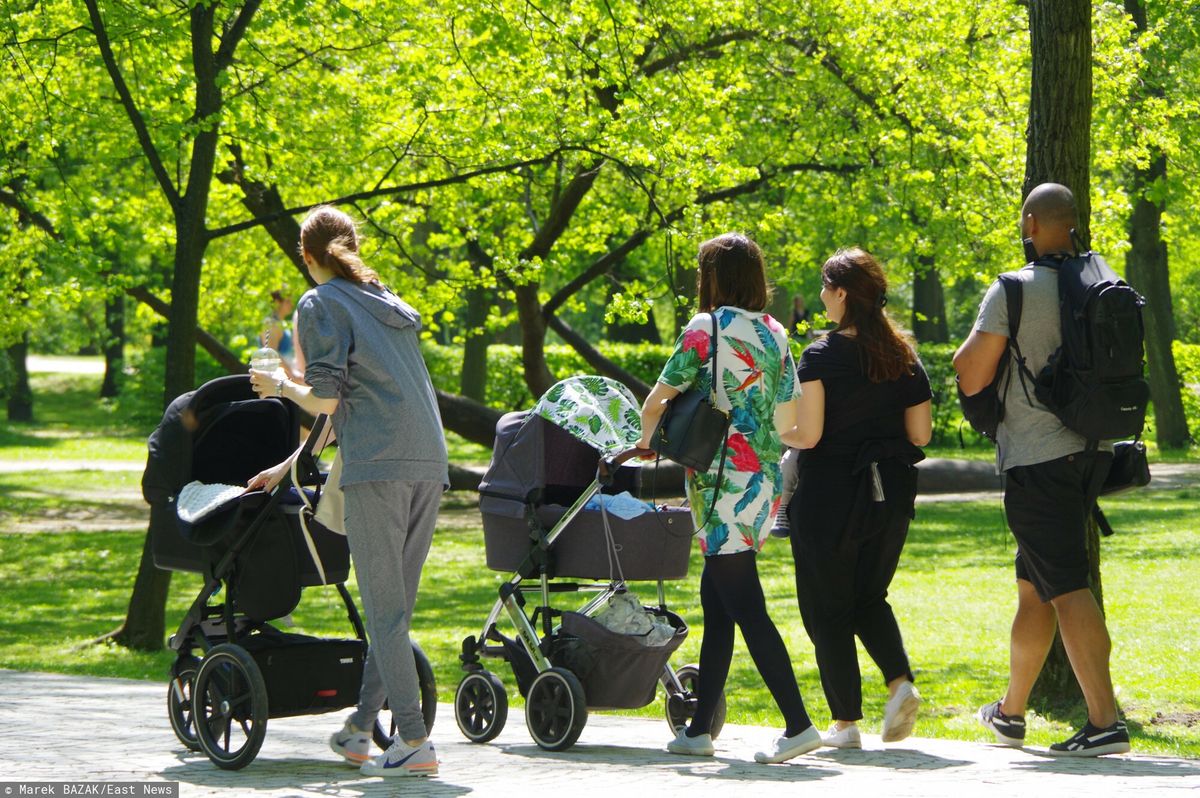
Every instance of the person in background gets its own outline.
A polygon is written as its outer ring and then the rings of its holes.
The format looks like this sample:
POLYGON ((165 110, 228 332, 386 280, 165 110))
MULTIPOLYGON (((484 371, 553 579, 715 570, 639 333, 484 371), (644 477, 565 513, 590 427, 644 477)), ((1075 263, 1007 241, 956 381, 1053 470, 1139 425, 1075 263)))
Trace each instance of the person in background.
POLYGON ((783 440, 798 450, 798 479, 788 512, 799 608, 814 651, 833 720, 824 744, 844 748, 861 748, 861 679, 855 642, 856 634, 881 671, 888 690, 881 735, 884 743, 904 739, 912 732, 920 699, 895 617, 886 598, 914 512, 917 481, 915 464, 925 456, 918 447, 928 444, 932 429, 930 383, 912 345, 899 334, 886 314, 887 282, 879 264, 870 254, 858 248, 838 251, 823 264, 821 297, 834 330, 805 349, 798 368, 800 386, 799 427, 783 440))
POLYGON ((716 346, 717 406, 732 413, 722 472, 720 452, 707 472, 687 471, 687 492, 704 561, 699 591, 705 627, 700 652, 697 705, 689 726, 680 728, 667 750, 682 755, 712 756, 715 751, 710 731, 718 701, 724 689, 733 653, 735 628, 739 628, 756 667, 784 717, 785 731, 768 750, 753 755, 759 763, 780 763, 821 746, 821 737, 806 713, 786 647, 768 612, 758 573, 757 558, 778 507, 780 492, 780 436, 775 424, 777 407, 785 430, 795 428, 795 373, 785 328, 764 312, 769 297, 760 247, 744 235, 728 233, 699 245, 698 294, 700 312, 690 320, 643 407, 641 448, 646 448, 668 401, 690 387, 707 393, 713 389, 712 358, 716 346), (714 317, 719 332, 713 341, 714 317))
POLYGON ((264 320, 264 329, 260 336, 262 345, 276 351, 280 356, 282 364, 289 379, 295 379, 304 372, 297 370, 295 362, 295 350, 292 327, 293 323, 292 315, 294 306, 290 297, 280 290, 275 290, 270 293, 273 307, 271 314, 264 320))
MULTIPOLYGON (((420 706, 419 682, 409 634, 417 587, 434 532, 441 495, 448 484, 448 460, 437 401, 419 346, 420 315, 388 290, 360 257, 358 235, 350 216, 324 205, 311 211, 301 227, 301 254, 317 286, 302 297, 297 314, 306 362, 305 385, 253 369, 250 378, 258 394, 287 398, 311 413, 330 413, 343 464, 341 484, 345 505, 345 525, 366 616, 372 656, 382 676, 397 732, 388 751, 361 764, 362 773, 373 776, 428 776, 438 773, 437 753, 427 735, 420 706)), ((250 487, 273 488, 290 466, 290 459, 251 478, 250 487)), ((346 739, 366 753, 370 733, 346 739)))
POLYGON ((802 294, 798 293, 793 296, 791 316, 790 334, 798 340, 809 339, 813 337, 812 320, 812 314, 807 308, 805 299, 802 294))

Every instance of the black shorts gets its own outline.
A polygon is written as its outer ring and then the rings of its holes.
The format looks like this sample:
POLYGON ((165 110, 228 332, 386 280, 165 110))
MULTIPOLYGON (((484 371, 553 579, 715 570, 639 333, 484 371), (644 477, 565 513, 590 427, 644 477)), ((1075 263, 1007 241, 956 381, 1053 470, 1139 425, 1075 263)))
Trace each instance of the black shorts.
POLYGON ((1013 467, 1006 472, 1004 502, 1008 524, 1018 544, 1015 566, 1017 578, 1031 582, 1042 600, 1047 601, 1070 592, 1089 587, 1089 564, 1086 535, 1087 521, 1091 508, 1088 497, 1096 494, 1088 488, 1102 483, 1111 463, 1111 453, 1099 453, 1090 457, 1080 453, 1033 465, 1013 467))

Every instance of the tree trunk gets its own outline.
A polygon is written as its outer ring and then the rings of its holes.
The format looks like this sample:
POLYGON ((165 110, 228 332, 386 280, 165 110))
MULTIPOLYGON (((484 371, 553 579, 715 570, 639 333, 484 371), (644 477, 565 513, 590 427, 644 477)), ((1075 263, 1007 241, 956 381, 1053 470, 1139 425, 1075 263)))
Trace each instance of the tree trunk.
POLYGON ((522 336, 522 360, 525 383, 534 397, 539 397, 555 383, 555 377, 550 371, 545 358, 545 347, 546 325, 538 295, 538 283, 515 286, 515 291, 522 336))
POLYGON ((152 562, 151 537, 148 532, 144 540, 143 551, 124 622, 119 628, 106 636, 121 645, 131 649, 143 651, 157 651, 162 649, 165 641, 165 608, 172 572, 159 569, 152 562))
POLYGON ((120 293, 113 293, 107 297, 105 304, 105 331, 106 337, 104 346, 105 372, 99 396, 103 398, 114 398, 119 395, 121 378, 123 367, 123 349, 125 341, 125 315, 124 296, 120 293))
POLYGON ((19 340, 6 349, 13 377, 7 401, 7 417, 9 421, 29 422, 33 420, 33 397, 30 385, 27 364, 29 334, 26 330, 19 340))
POLYGON ((469 290, 466 302, 462 373, 460 383, 460 391, 462 395, 481 403, 485 401, 488 376, 488 368, 487 355, 492 336, 485 328, 491 305, 490 292, 483 287, 476 287, 469 290))
POLYGON ((1139 290, 1148 301, 1144 310, 1146 354, 1155 421, 1156 441, 1161 448, 1182 448, 1188 444, 1189 434, 1182 403, 1180 381, 1172 349, 1172 341, 1176 337, 1170 289, 1167 246, 1161 237, 1161 219, 1165 204, 1151 200, 1149 193, 1166 181, 1166 157, 1159 151, 1146 169, 1135 169, 1132 194, 1134 205, 1129 224, 1131 249, 1126 258, 1126 274, 1130 284, 1139 290))
MULTIPOLYGON (((1182 404, 1181 387, 1171 344, 1176 337, 1169 278, 1168 248, 1161 237, 1162 215, 1165 209, 1165 196, 1167 173, 1166 157, 1157 146, 1151 148, 1149 166, 1135 168, 1130 193, 1134 204, 1129 224, 1131 249, 1126 258, 1126 278, 1148 300, 1144 312, 1148 374, 1154 411, 1156 441, 1161 448, 1182 448, 1189 442, 1189 432, 1182 404)), ((1135 35, 1143 33, 1149 28, 1145 6, 1141 0, 1126 0, 1125 9, 1134 23, 1135 35)), ((1150 98, 1162 99, 1164 94, 1156 79, 1159 66, 1148 54, 1146 73, 1141 82, 1150 98)))
MULTIPOLYGON (((1092 98, 1091 0, 1029 0, 1032 65, 1029 119, 1027 133, 1027 158, 1022 197, 1038 185, 1049 181, 1064 184, 1074 193, 1079 213, 1078 233, 1086 244, 1090 239, 1090 131, 1092 98)), ((1082 697, 1058 635, 1031 695, 1031 702, 1038 706, 1060 706, 1077 703, 1082 697)), ((1103 597, 1099 566, 1099 539, 1095 525, 1089 521, 1087 535, 1090 558, 1090 587, 1103 612, 1103 597)))
POLYGON ((917 341, 924 343, 948 343, 949 337, 944 292, 939 273, 933 255, 923 255, 918 257, 918 263, 914 273, 912 316, 912 330, 917 341))
POLYGON ((1040 183, 1055 182, 1067 186, 1075 195, 1079 216, 1079 233, 1085 242, 1090 241, 1090 137, 1092 98, 1092 71, 1091 0, 1029 0, 1032 65, 1030 104, 1027 132, 1027 156, 1022 198, 1040 183))

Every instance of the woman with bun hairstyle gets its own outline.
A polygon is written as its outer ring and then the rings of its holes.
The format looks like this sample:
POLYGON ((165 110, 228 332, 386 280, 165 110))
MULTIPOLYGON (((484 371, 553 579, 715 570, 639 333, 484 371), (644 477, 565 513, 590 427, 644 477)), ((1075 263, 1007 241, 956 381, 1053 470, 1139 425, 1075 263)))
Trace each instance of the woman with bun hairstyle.
MULTIPOLYGON (((303 343, 305 385, 252 370, 251 379, 259 394, 285 397, 311 413, 330 413, 342 463, 345 526, 366 617, 373 667, 377 667, 398 729, 389 750, 369 759, 370 731, 374 718, 354 724, 355 717, 378 707, 364 702, 330 744, 368 776, 428 776, 438 773, 437 755, 427 735, 420 707, 419 683, 409 633, 421 570, 430 547, 441 496, 448 483, 448 460, 437 401, 419 346, 420 315, 386 288, 359 256, 359 239, 353 220, 343 212, 324 205, 311 211, 301 226, 301 255, 317 286, 303 295, 298 306, 298 337, 303 343)), ((290 460, 251 479, 251 487, 273 487, 287 470, 290 460)))
POLYGON ((856 634, 882 673, 889 695, 881 728, 884 743, 903 739, 911 733, 920 701, 896 619, 886 598, 914 512, 918 463, 931 436, 931 392, 928 378, 912 345, 897 331, 886 313, 887 281, 879 264, 869 253, 857 248, 837 251, 822 267, 822 298, 828 318, 837 328, 805 349, 797 370, 801 393, 798 427, 783 440, 799 450, 797 484, 788 509, 799 606, 804 624, 814 646, 823 686, 834 722, 824 742, 833 747, 860 748, 861 680, 854 638, 856 634))

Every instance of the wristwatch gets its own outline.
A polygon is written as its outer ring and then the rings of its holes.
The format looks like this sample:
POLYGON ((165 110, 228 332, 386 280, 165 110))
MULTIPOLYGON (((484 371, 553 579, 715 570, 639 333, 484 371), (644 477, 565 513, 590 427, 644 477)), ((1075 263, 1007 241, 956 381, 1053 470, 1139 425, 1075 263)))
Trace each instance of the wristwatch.
POLYGON ((283 397, 284 393, 284 389, 285 379, 279 379, 276 384, 276 397, 283 397))

